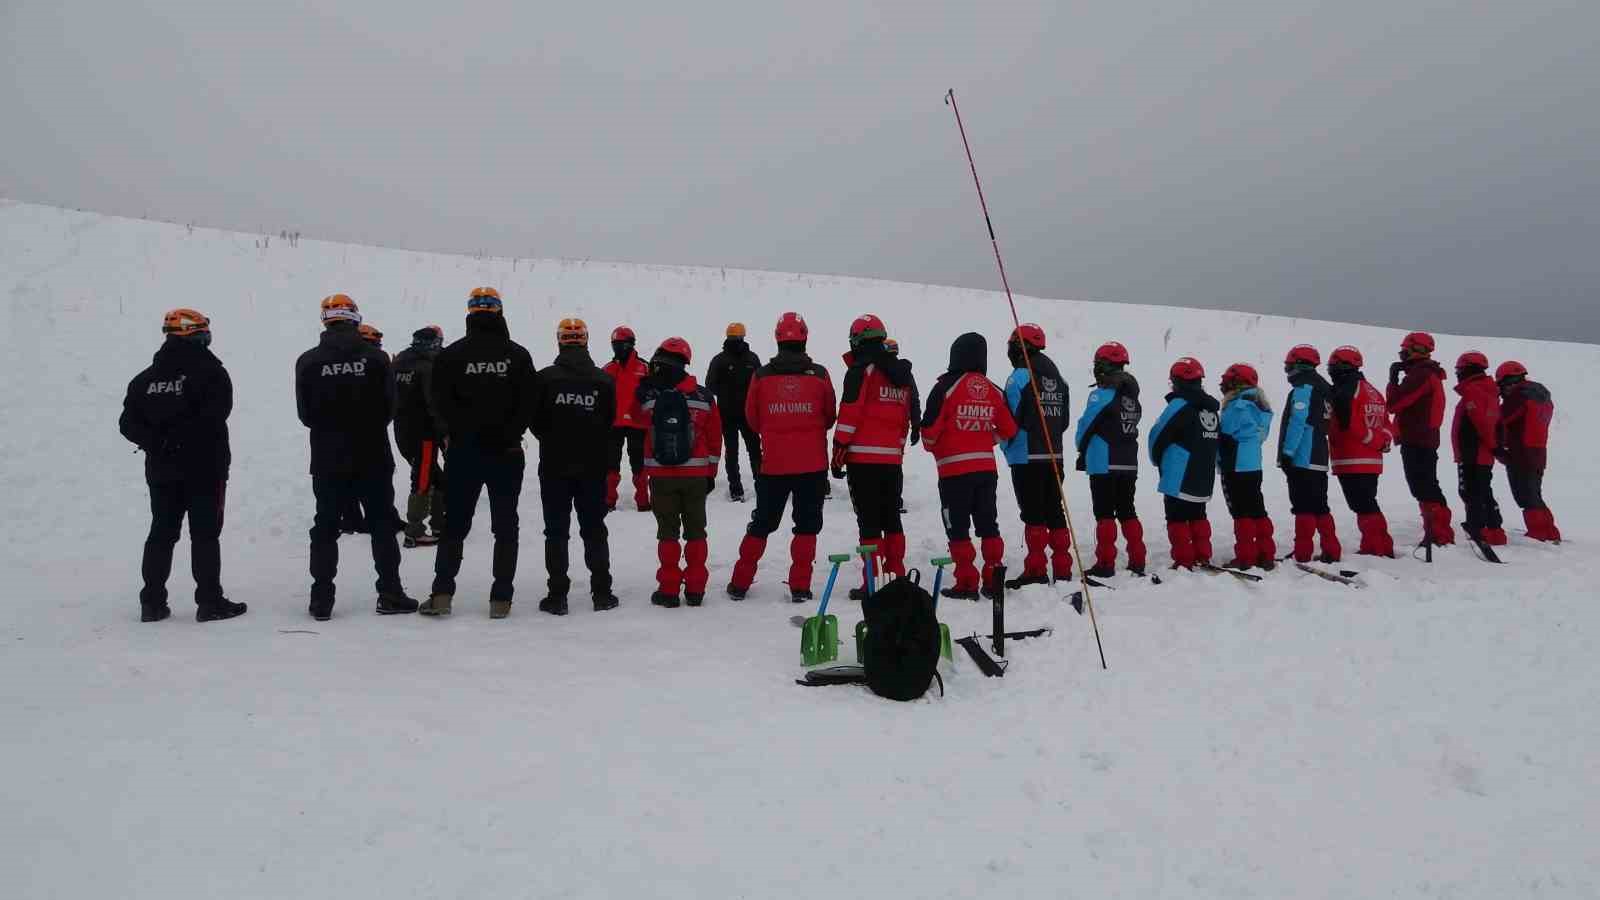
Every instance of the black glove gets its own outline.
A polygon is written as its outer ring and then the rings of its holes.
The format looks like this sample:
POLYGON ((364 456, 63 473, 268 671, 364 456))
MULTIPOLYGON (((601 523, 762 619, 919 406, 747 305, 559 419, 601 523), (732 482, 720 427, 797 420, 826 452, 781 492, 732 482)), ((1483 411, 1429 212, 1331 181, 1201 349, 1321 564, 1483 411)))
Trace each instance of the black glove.
POLYGON ((910 444, 914 446, 919 444, 921 437, 920 432, 920 428, 912 427, 910 434, 910 444))
POLYGON ((708 476, 705 478, 708 495, 714 491, 716 478, 713 476, 708 476))
POLYGON ((1389 371, 1389 383, 1396 386, 1400 381, 1405 368, 1405 363, 1400 361, 1391 364, 1389 371))
POLYGON ((846 476, 846 468, 842 467, 833 467, 829 469, 832 477, 837 480, 843 480, 846 476))
POLYGON ((1086 472, 1086 457, 1084 453, 1080 452, 1077 456, 1075 464, 1075 470, 1081 472, 1086 472))
POLYGON ((1278 458, 1278 467, 1281 469, 1289 469, 1292 465, 1292 458, 1286 455, 1280 455, 1278 458))

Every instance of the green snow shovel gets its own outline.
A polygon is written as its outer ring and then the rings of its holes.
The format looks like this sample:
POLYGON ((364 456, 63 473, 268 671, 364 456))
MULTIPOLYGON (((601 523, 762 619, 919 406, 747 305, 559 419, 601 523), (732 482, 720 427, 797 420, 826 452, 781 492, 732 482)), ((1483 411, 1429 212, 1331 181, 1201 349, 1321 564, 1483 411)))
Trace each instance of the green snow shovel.
POLYGON ((821 599, 817 615, 806 619, 802 625, 801 653, 803 665, 810 666, 838 660, 838 622, 836 616, 825 613, 841 564, 850 560, 849 554, 832 554, 828 558, 833 565, 821 599))
MULTIPOLYGON (((931 559, 929 563, 936 567, 936 573, 933 585, 932 595, 936 610, 939 597, 944 568, 953 562, 949 556, 931 559)), ((940 654, 942 658, 953 662, 953 652, 951 636, 948 625, 941 622, 939 626, 940 638, 940 654)))
MULTIPOLYGON (((874 567, 874 560, 878 548, 871 545, 863 545, 856 548, 856 552, 862 559, 864 566, 864 581, 868 599, 874 594, 876 586, 876 575, 874 567)), ((859 664, 865 665, 865 640, 867 629, 867 624, 864 620, 857 623, 854 632, 857 660, 859 664)))

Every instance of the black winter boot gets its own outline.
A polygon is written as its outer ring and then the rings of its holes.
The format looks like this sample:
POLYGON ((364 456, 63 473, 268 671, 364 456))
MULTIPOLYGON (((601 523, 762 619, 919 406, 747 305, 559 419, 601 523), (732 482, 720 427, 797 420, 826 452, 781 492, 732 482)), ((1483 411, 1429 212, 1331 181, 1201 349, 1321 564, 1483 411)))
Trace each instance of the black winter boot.
POLYGON ((235 603, 223 598, 215 603, 197 607, 196 620, 201 623, 228 619, 244 614, 247 610, 247 605, 243 603, 235 603))
POLYGON ((376 603, 376 612, 381 615, 404 614, 418 612, 418 601, 406 595, 401 591, 387 591, 379 594, 376 603))

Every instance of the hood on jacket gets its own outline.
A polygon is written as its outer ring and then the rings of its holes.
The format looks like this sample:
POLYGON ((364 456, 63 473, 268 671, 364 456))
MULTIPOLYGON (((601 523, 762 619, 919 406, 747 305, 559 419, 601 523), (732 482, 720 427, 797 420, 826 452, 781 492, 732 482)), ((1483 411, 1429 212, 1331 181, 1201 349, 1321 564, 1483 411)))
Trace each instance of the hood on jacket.
POLYGON ((948 372, 954 374, 972 372, 987 375, 987 341, 980 333, 969 332, 959 336, 951 345, 948 372))
POLYGON ((1251 403, 1255 405, 1265 412, 1271 412, 1272 408, 1264 391, 1257 387, 1246 387, 1241 389, 1236 389, 1225 394, 1223 405, 1228 406, 1236 401, 1251 403))
POLYGON ((813 366, 813 362, 807 353, 801 350, 795 350, 780 345, 779 351, 772 357, 766 367, 772 372, 779 374, 789 374, 800 373, 813 366))
POLYGON ((167 335, 153 356, 155 362, 171 361, 176 362, 215 359, 214 355, 205 344, 177 335, 167 335))
POLYGON ((574 346, 564 346, 559 349, 553 364, 569 369, 582 370, 595 368, 595 364, 591 355, 586 347, 574 346))
POLYGON ((730 337, 725 339, 723 346, 724 351, 732 353, 746 353, 750 351, 749 345, 744 338, 734 337, 730 337))
POLYGON ((477 312, 467 315, 465 322, 465 329, 467 334, 491 334, 509 339, 509 328, 502 314, 491 312, 477 312))

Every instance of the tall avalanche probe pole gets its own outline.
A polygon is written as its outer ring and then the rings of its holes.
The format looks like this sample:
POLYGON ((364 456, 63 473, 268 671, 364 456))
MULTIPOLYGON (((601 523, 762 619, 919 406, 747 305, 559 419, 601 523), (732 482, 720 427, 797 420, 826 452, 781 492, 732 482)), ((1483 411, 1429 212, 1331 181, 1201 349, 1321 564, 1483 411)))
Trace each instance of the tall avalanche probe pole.
MULTIPOLYGON (((1092 626, 1103 669, 1108 669, 1092 600, 1090 584, 1084 566, 1079 542, 1075 532, 1061 469, 1061 458, 1053 444, 1053 438, 1046 432, 1043 436, 1057 486, 1058 497, 1071 537, 1074 556, 1077 565, 1082 593, 1092 626)), ((953 89, 944 96, 945 103, 952 108, 968 161, 1015 329, 1020 329, 1020 320, 1006 274, 1001 254, 967 136, 953 89)), ((1026 341, 1019 341, 1032 388, 1033 399, 1041 423, 1046 418, 1026 341)))

